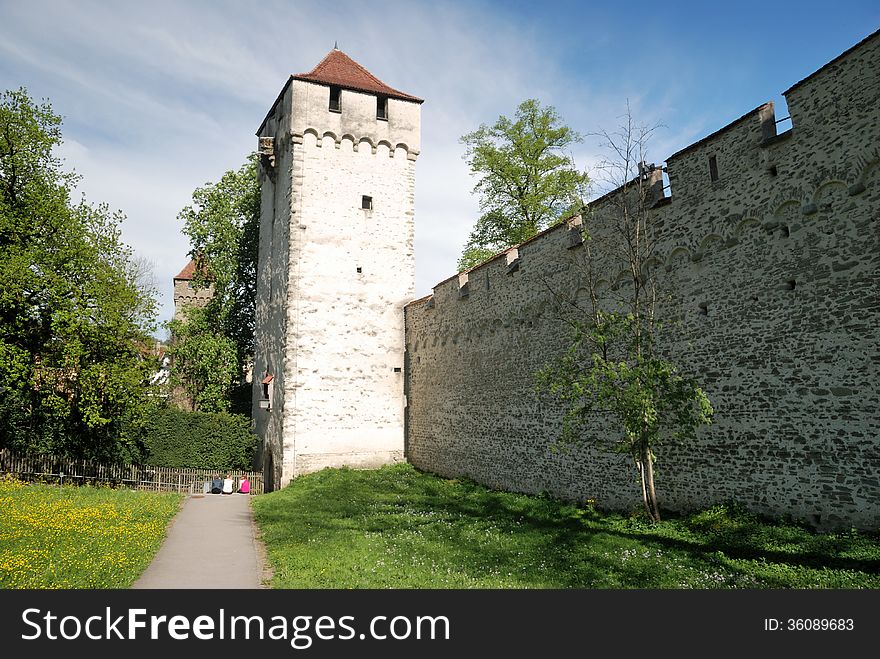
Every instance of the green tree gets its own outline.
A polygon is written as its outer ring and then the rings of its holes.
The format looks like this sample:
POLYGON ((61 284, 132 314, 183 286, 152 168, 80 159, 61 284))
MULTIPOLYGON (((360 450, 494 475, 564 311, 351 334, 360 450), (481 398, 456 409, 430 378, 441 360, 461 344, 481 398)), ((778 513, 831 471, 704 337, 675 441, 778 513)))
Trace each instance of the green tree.
POLYGON ((582 139, 580 135, 561 123, 561 119, 552 106, 544 107, 535 98, 520 102, 513 119, 501 115, 492 126, 482 125, 475 131, 464 135, 460 140, 466 147, 465 158, 473 175, 479 177, 473 191, 479 195, 481 215, 469 237, 458 265, 459 269, 467 269, 500 251, 530 238, 545 228, 561 220, 568 212, 581 206, 586 195, 589 180, 586 172, 579 172, 566 149, 582 139))
POLYGON ((172 391, 182 392, 191 411, 222 412, 230 410, 230 395, 240 373, 237 360, 235 343, 223 333, 212 320, 209 309, 190 306, 185 308, 185 319, 170 320, 169 327, 173 336, 169 352, 172 357, 171 382, 172 391))
POLYGON ((145 419, 150 402, 147 381, 154 364, 149 357, 155 316, 155 292, 143 286, 137 276, 139 266, 130 249, 121 241, 120 228, 124 215, 110 212, 107 206, 71 201, 71 191, 79 177, 63 170, 52 150, 61 144, 61 119, 46 101, 37 105, 23 89, 4 92, 0 101, 0 390, 0 444, 22 450, 39 450, 93 458, 117 457, 136 449, 137 429, 145 419))
POLYGON ((207 314, 222 334, 234 342, 239 366, 243 369, 253 357, 254 349, 256 278, 259 236, 260 190, 257 155, 252 153, 240 169, 227 171, 216 184, 208 183, 194 191, 192 197, 193 203, 185 207, 177 217, 183 221, 183 232, 190 240, 190 256, 198 263, 192 285, 198 287, 213 285, 214 294, 207 308, 207 314))
POLYGON ((709 399, 695 380, 684 376, 663 350, 658 303, 660 271, 654 267, 657 233, 650 207, 660 198, 662 170, 645 164, 645 149, 652 130, 635 124, 629 111, 619 132, 600 134, 612 156, 598 167, 615 193, 607 197, 601 210, 584 214, 589 220, 590 232, 584 231, 583 259, 580 264, 588 295, 584 306, 564 300, 572 340, 567 350, 537 373, 537 390, 560 400, 565 410, 560 441, 561 445, 595 442, 631 456, 640 477, 642 497, 647 515, 654 521, 660 521, 660 508, 654 480, 654 465, 659 447, 666 443, 694 440, 698 426, 711 423, 713 412, 709 399), (620 285, 600 290, 600 281, 610 276, 620 285), (607 432, 616 423, 619 433, 607 432))
POLYGON ((190 255, 196 262, 193 284, 196 288, 213 286, 213 296, 203 310, 187 310, 186 319, 168 324, 172 334, 172 384, 183 389, 191 408, 205 411, 230 409, 230 403, 235 402, 234 408, 250 413, 249 387, 240 382, 243 374, 252 364, 254 349, 257 255, 259 236, 260 192, 257 155, 252 153, 240 169, 227 171, 217 183, 208 183, 193 192, 191 205, 186 206, 178 216, 190 241, 190 255), (231 345, 232 362, 228 359, 231 345))

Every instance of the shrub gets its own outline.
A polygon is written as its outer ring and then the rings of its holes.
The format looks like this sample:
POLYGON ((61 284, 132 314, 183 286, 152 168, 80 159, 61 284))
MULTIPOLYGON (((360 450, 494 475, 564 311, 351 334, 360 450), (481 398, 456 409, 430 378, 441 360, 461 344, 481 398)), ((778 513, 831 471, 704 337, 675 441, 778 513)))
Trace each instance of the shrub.
POLYGON ((251 422, 248 417, 224 412, 218 413, 192 412, 171 408, 157 410, 146 425, 144 440, 144 464, 184 468, 201 468, 221 470, 248 470, 252 468, 258 440, 251 430, 251 422))

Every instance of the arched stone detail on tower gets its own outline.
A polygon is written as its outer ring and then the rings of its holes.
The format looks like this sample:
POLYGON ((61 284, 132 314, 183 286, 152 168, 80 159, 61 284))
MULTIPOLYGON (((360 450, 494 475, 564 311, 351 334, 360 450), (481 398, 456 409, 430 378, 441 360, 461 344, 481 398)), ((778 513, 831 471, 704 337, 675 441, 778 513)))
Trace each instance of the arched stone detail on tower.
POLYGON ((388 157, 394 157, 394 148, 391 143, 387 140, 378 140, 377 147, 377 153, 379 147, 383 147, 387 149, 387 153, 388 157))

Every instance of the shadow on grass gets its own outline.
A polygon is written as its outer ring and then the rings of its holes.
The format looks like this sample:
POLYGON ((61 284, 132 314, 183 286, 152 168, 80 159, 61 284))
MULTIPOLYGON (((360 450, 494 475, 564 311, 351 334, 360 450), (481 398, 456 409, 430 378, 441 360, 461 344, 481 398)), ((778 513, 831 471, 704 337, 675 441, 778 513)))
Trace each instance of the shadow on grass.
POLYGON ((400 465, 375 471, 329 470, 298 479, 283 491, 255 500, 255 510, 271 555, 289 561, 290 553, 316 547, 332 555, 351 553, 352 563, 369 564, 375 557, 355 555, 353 547, 367 537, 375 540, 368 551, 387 550, 397 571, 410 570, 405 576, 429 588, 443 569, 466 577, 469 583, 502 583, 521 588, 648 588, 713 587, 712 577, 719 579, 722 586, 792 587, 792 576, 770 569, 759 575, 727 560, 736 559, 797 568, 841 570, 878 574, 878 543, 845 536, 818 536, 798 527, 774 525, 734 510, 667 520, 657 526, 551 499, 493 491, 466 480, 446 480, 400 465), (846 556, 861 551, 864 557, 846 556))

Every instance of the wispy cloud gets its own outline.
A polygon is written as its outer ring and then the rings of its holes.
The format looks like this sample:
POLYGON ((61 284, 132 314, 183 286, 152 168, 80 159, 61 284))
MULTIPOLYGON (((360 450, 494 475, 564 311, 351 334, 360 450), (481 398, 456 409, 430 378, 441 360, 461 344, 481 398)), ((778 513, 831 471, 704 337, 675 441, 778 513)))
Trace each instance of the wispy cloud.
MULTIPOLYGON (((255 145, 254 132, 290 74, 310 70, 336 43, 389 85, 427 99, 422 108, 422 151, 417 164, 416 203, 417 295, 454 273, 456 260, 478 212, 459 136, 514 110, 521 100, 532 97, 556 108, 567 124, 582 132, 614 127, 628 99, 642 122, 667 126, 655 134, 652 151, 658 161, 767 99, 766 80, 774 62, 765 57, 768 48, 807 47, 829 33, 820 18, 790 17, 798 28, 782 33, 775 26, 777 8, 762 8, 763 23, 744 19, 755 7, 740 9, 742 20, 721 19, 707 9, 669 7, 658 15, 654 6, 599 7, 560 0, 541 4, 500 2, 308 1, 265 0, 257 5, 233 0, 133 3, 80 0, 76 3, 32 0, 0 3, 0 87, 27 86, 36 97, 48 97, 65 120, 63 156, 84 176, 80 188, 92 202, 105 202, 127 214, 122 236, 155 267, 162 290, 162 319, 172 316, 172 278, 185 262, 188 246, 176 217, 196 188, 241 165, 255 145), (740 61, 735 57, 738 44, 761 44, 740 61), (756 98, 742 97, 748 84, 756 98)), ((839 12, 830 49, 840 52, 875 28, 877 11, 853 2, 849 12, 839 12)), ((587 139, 571 151, 581 167, 596 163, 597 141, 587 139)), ((780 71, 777 92, 810 71, 780 71)))

